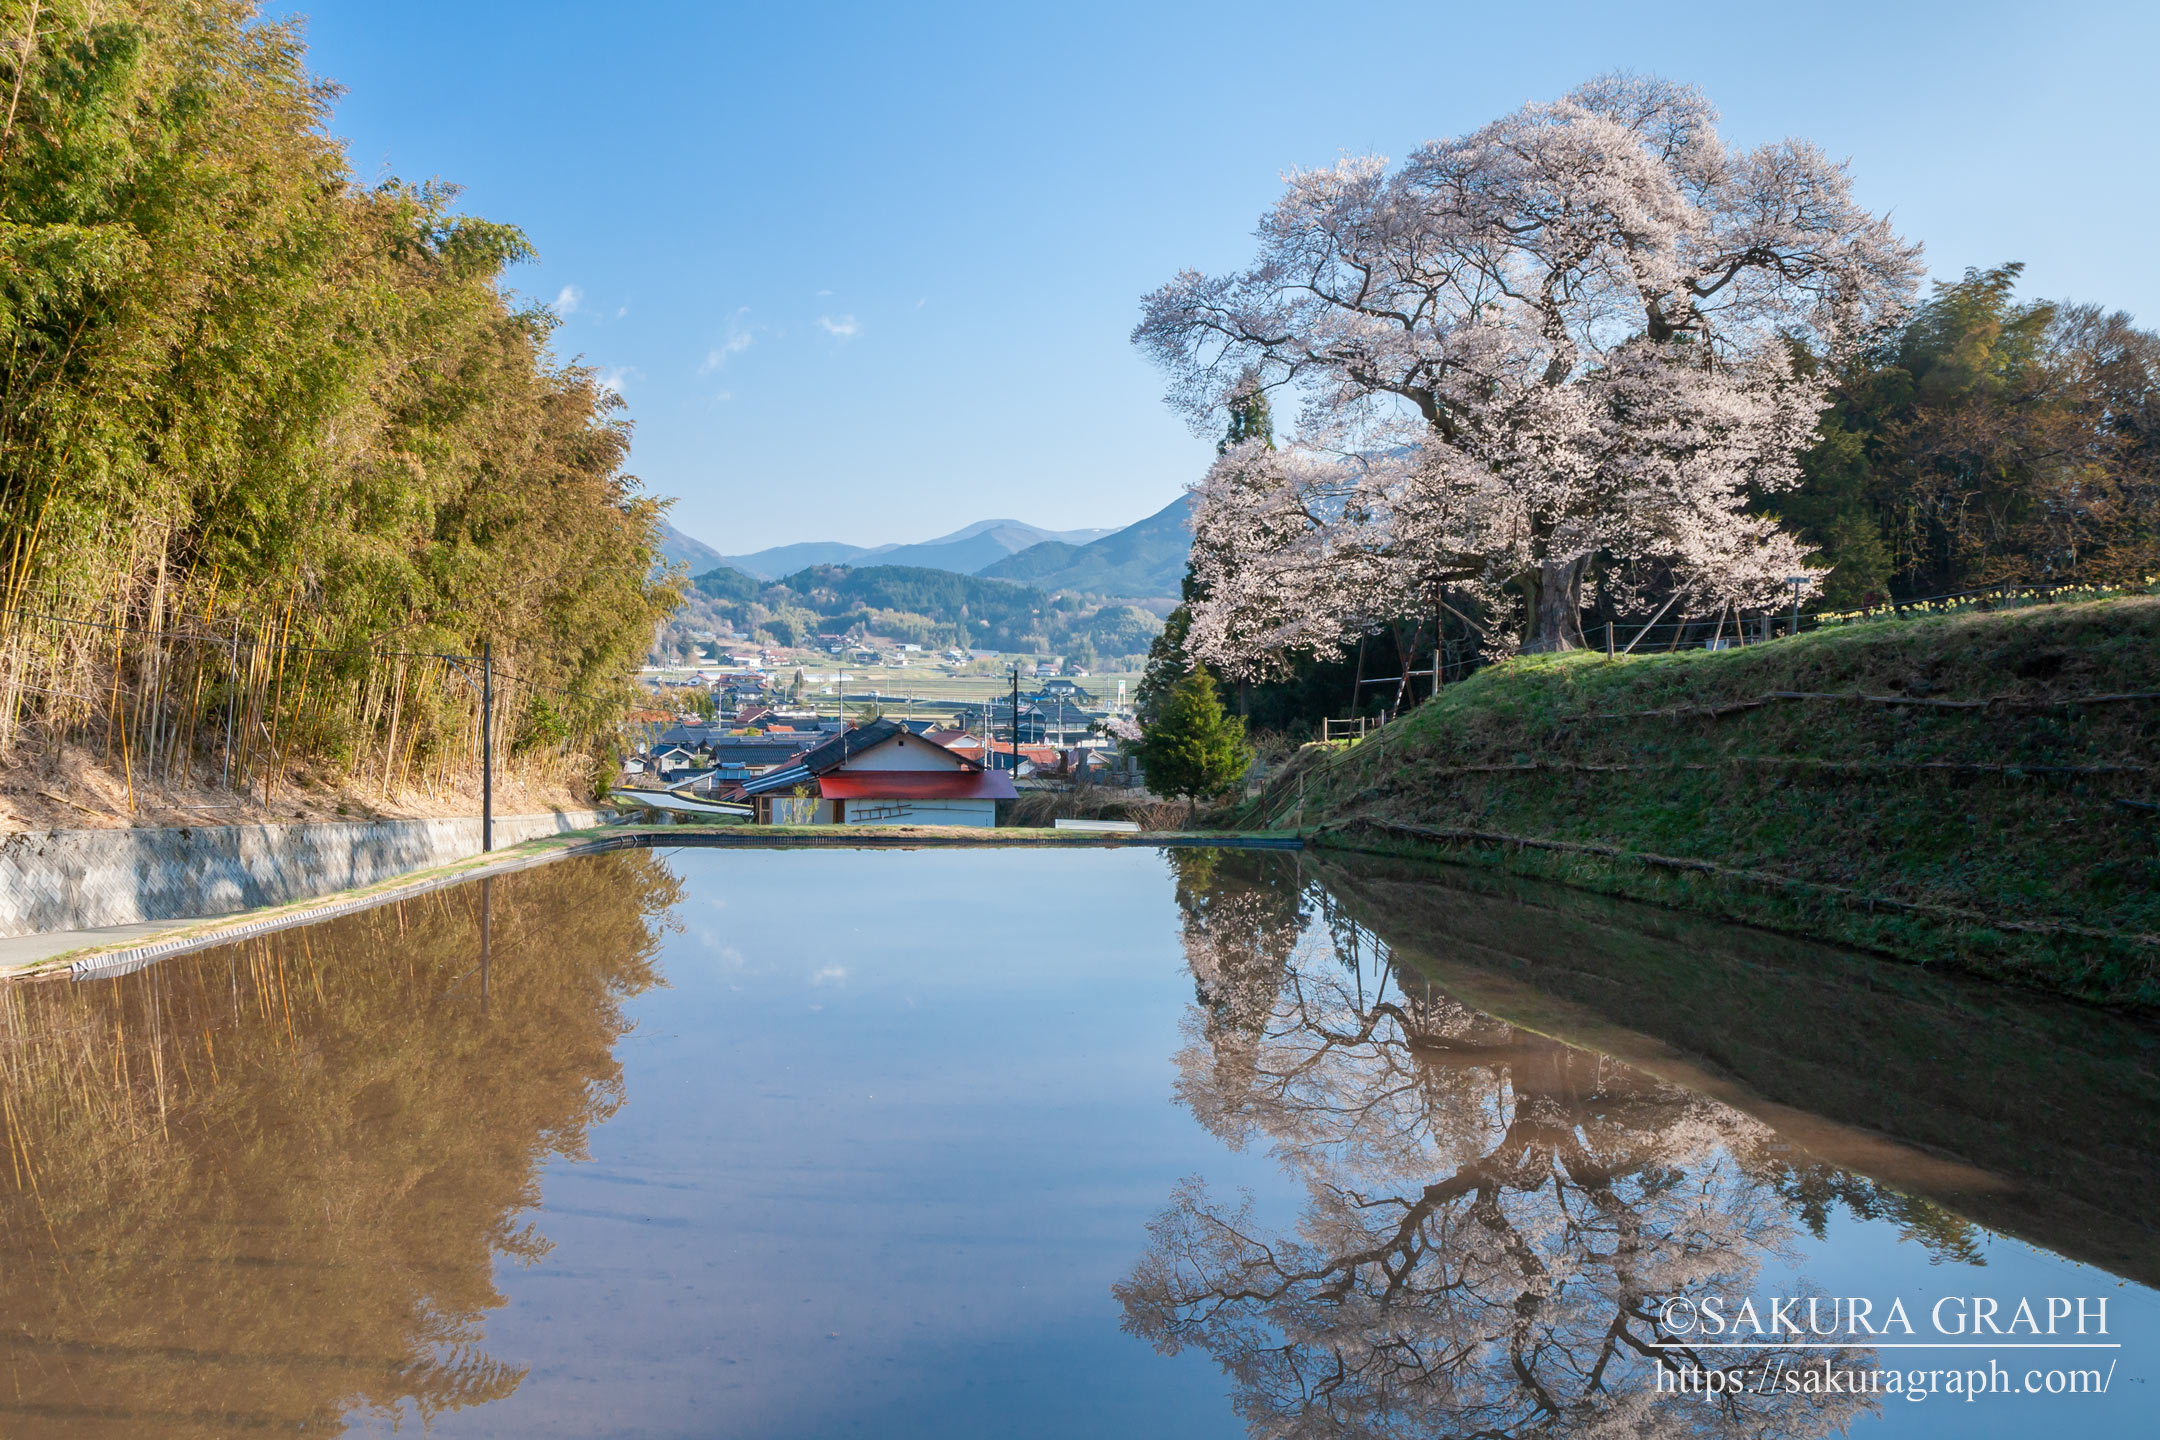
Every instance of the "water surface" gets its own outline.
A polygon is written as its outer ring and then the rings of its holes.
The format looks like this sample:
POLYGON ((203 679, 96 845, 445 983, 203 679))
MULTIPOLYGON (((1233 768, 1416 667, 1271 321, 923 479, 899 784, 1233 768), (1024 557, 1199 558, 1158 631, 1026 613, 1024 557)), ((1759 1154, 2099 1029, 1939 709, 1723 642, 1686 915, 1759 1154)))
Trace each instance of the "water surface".
MULTIPOLYGON (((427 1432, 452 1436, 1403 1436, 1437 1434, 2017 1435, 2068 1423, 2093 1436, 2149 1432, 2156 1305, 2154 1044, 2146 1028, 1805 945, 1563 892, 1392 862, 1242 851, 722 851, 578 859, 97 982, 0 990, 0 1435, 27 1436, 427 1432), (2106 1395, 1658 1397, 1653 1374, 1673 1300, 1721 1295, 1900 1298, 1915 1317, 1948 1296, 2106 1298, 2113 1350, 1956 1352, 1956 1365, 2113 1366, 2106 1395)), ((1949 1366, 1953 1359, 1840 1338, 1830 1358, 1848 1373, 1949 1366)), ((1756 1349, 1664 1355, 1742 1365, 1794 1358, 1756 1349)))

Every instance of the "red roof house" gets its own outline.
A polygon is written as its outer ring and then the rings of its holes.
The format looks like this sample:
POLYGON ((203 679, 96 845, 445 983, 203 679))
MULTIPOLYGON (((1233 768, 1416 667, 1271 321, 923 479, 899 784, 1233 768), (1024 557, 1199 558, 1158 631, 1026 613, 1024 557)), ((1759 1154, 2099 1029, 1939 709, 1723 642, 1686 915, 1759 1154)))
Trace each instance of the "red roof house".
POLYGON ((791 763, 756 777, 744 786, 745 798, 757 805, 760 824, 995 825, 995 801, 1017 796, 1009 773, 987 768, 891 720, 882 720, 837 734, 791 763))

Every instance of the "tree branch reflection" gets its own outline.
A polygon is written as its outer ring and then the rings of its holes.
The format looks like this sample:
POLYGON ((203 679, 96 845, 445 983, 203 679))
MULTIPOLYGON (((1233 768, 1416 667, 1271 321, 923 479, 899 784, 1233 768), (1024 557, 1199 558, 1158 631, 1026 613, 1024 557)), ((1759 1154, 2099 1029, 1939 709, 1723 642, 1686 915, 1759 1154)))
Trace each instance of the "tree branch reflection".
MULTIPOLYGON (((1127 1328, 1168 1352, 1199 1346, 1234 1379, 1237 1409, 1255 1435, 1355 1437, 1675 1434, 1805 1436, 1840 1428, 1861 1411, 1860 1398, 1741 1393, 1657 1400, 1655 1366, 1759 1366, 1767 1351, 1695 1351, 1659 1321, 1667 1298, 1749 1294, 1767 1259, 1790 1260, 1804 1214, 1794 1197, 1832 1198, 1822 1184, 1781 1164, 1765 1126, 1722 1104, 1471 1010, 1397 967, 1387 947, 1353 925, 1276 856, 1178 856, 1186 951, 1197 995, 1178 1060, 1178 1098, 1231 1146, 1262 1142, 1304 1186, 1303 1212, 1292 1228, 1263 1222, 1250 1196, 1228 1201, 1194 1179, 1175 1191, 1131 1277, 1117 1288, 1127 1328)), ((1867 1366, 1873 1357, 1859 1349, 1830 1355, 1839 1366, 1867 1366)))

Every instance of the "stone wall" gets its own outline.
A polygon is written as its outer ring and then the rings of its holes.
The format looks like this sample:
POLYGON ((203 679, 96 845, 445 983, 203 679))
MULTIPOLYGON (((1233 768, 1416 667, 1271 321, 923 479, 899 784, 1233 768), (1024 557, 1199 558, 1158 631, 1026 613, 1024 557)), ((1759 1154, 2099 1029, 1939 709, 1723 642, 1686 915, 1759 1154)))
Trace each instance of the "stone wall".
MULTIPOLYGON (((234 913, 371 884, 480 853, 480 820, 476 818, 250 826, 34 831, 0 836, 0 936, 17 936, 234 913)), ((596 826, 602 817, 591 810, 495 817, 493 839, 498 850, 531 838, 596 826)))

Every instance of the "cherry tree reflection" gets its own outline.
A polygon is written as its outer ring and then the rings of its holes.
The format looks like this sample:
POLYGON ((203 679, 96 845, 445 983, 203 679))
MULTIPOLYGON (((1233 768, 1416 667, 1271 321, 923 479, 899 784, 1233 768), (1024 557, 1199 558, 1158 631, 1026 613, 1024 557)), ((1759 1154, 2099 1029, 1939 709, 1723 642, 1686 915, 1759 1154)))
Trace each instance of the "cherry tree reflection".
MULTIPOLYGON (((1225 1199, 1194 1179, 1175 1191, 1131 1277, 1117 1288, 1127 1329, 1170 1353, 1194 1345, 1213 1355, 1235 1382, 1237 1409, 1255 1436, 1812 1435, 1844 1427, 1866 1401, 1739 1389, 1715 1397, 1658 1395, 1657 1367, 1759 1371, 1768 1351, 1695 1349, 1660 1324, 1669 1298, 1751 1294, 1765 1258, 1789 1256, 1797 1230, 1790 1171, 1768 1155, 1772 1132, 1730 1107, 1474 1011, 1398 969, 1387 948, 1296 886, 1295 871, 1269 856, 1215 856, 1181 871, 1187 956, 1198 994, 1178 1059, 1180 1100, 1232 1147, 1264 1142, 1307 1192, 1294 1232, 1261 1223, 1249 1197, 1225 1199)), ((1841 1368, 1872 1364, 1865 1350, 1828 1353, 1841 1368)))

